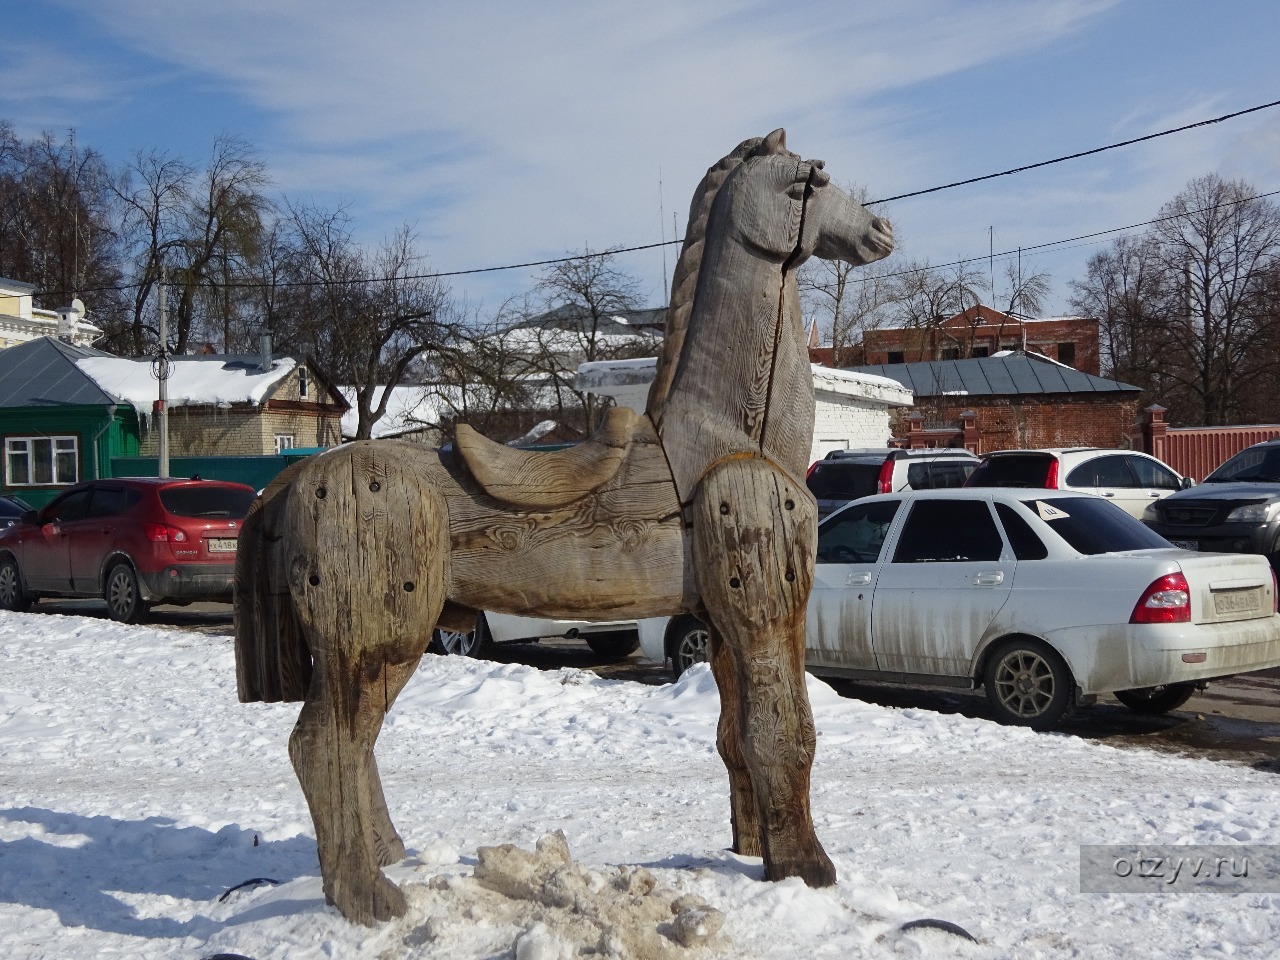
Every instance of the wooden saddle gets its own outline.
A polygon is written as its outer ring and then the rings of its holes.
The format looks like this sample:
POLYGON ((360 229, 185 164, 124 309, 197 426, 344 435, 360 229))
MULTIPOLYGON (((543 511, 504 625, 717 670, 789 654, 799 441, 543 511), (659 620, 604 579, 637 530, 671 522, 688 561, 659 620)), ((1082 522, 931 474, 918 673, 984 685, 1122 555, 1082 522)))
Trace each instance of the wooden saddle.
POLYGON ((611 407, 599 430, 584 442, 562 450, 542 451, 514 448, 486 438, 466 424, 458 424, 455 435, 456 447, 468 471, 489 495, 511 506, 534 509, 551 509, 566 506, 604 487, 617 475, 635 439, 656 444, 656 436, 648 419, 625 407, 611 407))

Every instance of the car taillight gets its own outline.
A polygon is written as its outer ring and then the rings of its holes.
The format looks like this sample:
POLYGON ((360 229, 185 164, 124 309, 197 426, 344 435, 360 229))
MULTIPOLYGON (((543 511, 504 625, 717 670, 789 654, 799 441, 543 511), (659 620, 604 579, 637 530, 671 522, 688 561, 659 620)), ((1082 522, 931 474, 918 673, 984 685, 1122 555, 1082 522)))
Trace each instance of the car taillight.
POLYGON ((1046 477, 1045 484, 1045 489, 1059 489, 1059 461, 1054 457, 1050 462, 1046 477))
POLYGON ((892 477, 894 465, 894 460, 888 458, 881 466, 878 477, 878 493, 893 493, 892 477))
POLYGON ((808 480, 811 476, 819 463, 823 461, 820 460, 815 460, 809 467, 806 472, 805 479, 808 480))
POLYGON ((1190 622, 1191 617, 1189 584, 1182 572, 1159 577, 1147 587, 1134 609, 1129 623, 1177 623, 1190 622))
POLYGON ((145 522, 144 527, 144 533, 148 540, 155 542, 184 542, 187 538, 186 533, 180 529, 168 525, 149 522, 145 522))

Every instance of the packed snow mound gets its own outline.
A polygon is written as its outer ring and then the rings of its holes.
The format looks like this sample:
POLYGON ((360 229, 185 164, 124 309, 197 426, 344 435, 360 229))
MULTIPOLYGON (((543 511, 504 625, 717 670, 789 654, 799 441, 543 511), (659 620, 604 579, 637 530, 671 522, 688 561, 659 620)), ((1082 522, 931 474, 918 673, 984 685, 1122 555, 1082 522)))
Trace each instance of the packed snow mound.
POLYGON ((723 955, 729 943, 720 933, 725 915, 694 894, 681 895, 659 885, 652 872, 642 867, 621 866, 606 874, 572 861, 565 833, 558 831, 539 838, 532 853, 513 844, 479 848, 472 877, 437 875, 425 884, 405 886, 412 918, 427 915, 404 938, 405 946, 453 950, 460 940, 473 940, 484 931, 492 941, 484 948, 520 960, 570 960, 582 956, 624 960, 686 960, 723 955))

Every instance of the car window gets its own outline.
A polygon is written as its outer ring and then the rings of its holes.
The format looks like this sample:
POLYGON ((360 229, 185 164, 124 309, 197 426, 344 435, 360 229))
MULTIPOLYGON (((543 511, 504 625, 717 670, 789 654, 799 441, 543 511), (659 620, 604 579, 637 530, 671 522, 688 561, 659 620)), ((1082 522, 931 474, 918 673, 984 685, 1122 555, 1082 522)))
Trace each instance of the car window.
POLYGON ((86 489, 70 493, 50 504, 45 510, 42 516, 42 522, 69 522, 83 519, 86 515, 90 499, 91 491, 86 489))
POLYGON ((116 516, 124 512, 138 502, 140 495, 137 491, 129 490, 122 487, 99 487, 94 490, 88 513, 88 517, 105 517, 116 516))
POLYGON ((808 487, 817 499, 829 499, 852 500, 877 493, 881 463, 858 463, 838 460, 824 461, 815 464, 806 481, 808 487))
POLYGON ((1173 471, 1157 461, 1144 457, 1132 456, 1128 461, 1136 476, 1139 487, 1155 489, 1176 490, 1180 488, 1179 478, 1173 471))
POLYGON ((1128 458, 1122 455, 1107 455, 1091 458, 1071 471, 1065 480, 1069 486, 1080 487, 1120 487, 1129 488, 1135 486, 1135 478, 1128 466, 1128 458))
POLYGON ((994 486, 999 487, 1022 487, 1041 488, 1045 486, 1053 457, 1048 454, 1029 453, 1025 454, 987 457, 977 466, 966 485, 972 487, 994 486))
POLYGON ((1280 481, 1280 447, 1248 448, 1229 459, 1206 477, 1206 482, 1249 481, 1280 481))
POLYGON ((893 559, 893 563, 992 561, 1000 558, 1004 544, 986 502, 977 500, 931 500, 913 503, 893 559))
POLYGON ((174 515, 184 517, 244 518, 257 494, 251 489, 200 484, 187 486, 162 488, 159 494, 164 509, 174 515))
POLYGON ((1087 555, 1155 548, 1169 548, 1171 544, 1134 517, 1104 499, 1084 496, 1049 500, 1028 499, 1021 501, 1034 513, 1047 523, 1051 529, 1079 553, 1087 555))
POLYGON ((960 459, 908 464, 907 483, 911 489, 948 489, 961 487, 975 468, 976 462, 960 459))
POLYGON ((820 526, 818 535, 817 558, 818 563, 872 563, 877 561, 891 523, 901 502, 893 500, 852 506, 834 515, 820 526))
POLYGON ((996 510, 1007 537, 1016 557, 1019 561, 1045 559, 1048 555, 1047 547, 1022 516, 1010 505, 1002 503, 996 503, 996 510))

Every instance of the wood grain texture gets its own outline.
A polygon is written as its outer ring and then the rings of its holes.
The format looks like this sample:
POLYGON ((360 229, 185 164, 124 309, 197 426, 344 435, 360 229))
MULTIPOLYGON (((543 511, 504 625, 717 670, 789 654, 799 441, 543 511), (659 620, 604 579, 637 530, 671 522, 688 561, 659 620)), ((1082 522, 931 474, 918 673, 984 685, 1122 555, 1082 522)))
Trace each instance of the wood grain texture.
POLYGON ((834 870, 814 833, 808 795, 815 736, 803 675, 804 613, 813 573, 817 505, 802 483, 813 429, 813 389, 794 271, 811 254, 867 263, 891 249, 891 230, 832 185, 820 165, 791 154, 781 130, 745 142, 708 171, 694 198, 649 412, 642 418, 616 409, 590 442, 552 454, 510 450, 461 428, 457 454, 391 441, 363 441, 311 458, 285 472, 266 490, 244 524, 237 561, 236 620, 237 687, 242 701, 306 699, 288 747, 314 821, 326 898, 354 922, 369 924, 403 914, 406 899, 380 870, 405 854, 388 812, 373 751, 383 718, 419 662, 434 627, 465 628, 480 610, 576 619, 612 620, 698 611, 708 622, 722 705, 717 744, 729 774, 734 849, 764 858, 767 878, 800 877, 813 886, 835 882, 834 870))
POLYGON ((465 424, 459 424, 456 433, 456 445, 471 475, 490 496, 510 506, 543 509, 565 506, 602 487, 614 478, 626 457, 638 415, 627 407, 613 407, 608 410, 602 428, 585 442, 566 449, 552 452, 515 448, 489 440, 465 424))

